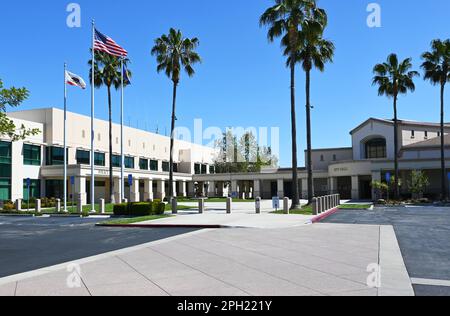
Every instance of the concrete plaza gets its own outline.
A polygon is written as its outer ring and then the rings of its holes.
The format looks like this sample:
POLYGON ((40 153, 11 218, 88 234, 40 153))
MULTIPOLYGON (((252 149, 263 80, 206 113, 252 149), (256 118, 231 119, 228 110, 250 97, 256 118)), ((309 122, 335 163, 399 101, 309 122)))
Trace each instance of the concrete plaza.
POLYGON ((88 258, 56 266, 0 279, 0 295, 12 296, 80 295, 107 296, 112 295, 187 296, 281 296, 353 295, 357 296, 410 295, 414 294, 392 226, 332 224, 317 224, 283 228, 265 229, 254 228, 202 230, 88 258), (373 264, 381 265, 381 288, 368 288, 367 281, 370 274, 366 269, 373 264), (67 286, 77 280, 80 275, 79 286, 67 286), (68 267, 79 267, 68 272, 68 267))

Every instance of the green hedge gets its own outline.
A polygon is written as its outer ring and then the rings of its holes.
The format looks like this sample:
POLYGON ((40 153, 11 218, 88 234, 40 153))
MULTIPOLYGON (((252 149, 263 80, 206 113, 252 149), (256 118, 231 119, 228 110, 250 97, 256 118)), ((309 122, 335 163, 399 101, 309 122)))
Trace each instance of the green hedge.
POLYGON ((115 216, 141 216, 156 215, 160 215, 164 214, 165 210, 165 204, 157 201, 152 202, 132 203, 124 204, 126 203, 118 204, 114 205, 113 212, 115 216))

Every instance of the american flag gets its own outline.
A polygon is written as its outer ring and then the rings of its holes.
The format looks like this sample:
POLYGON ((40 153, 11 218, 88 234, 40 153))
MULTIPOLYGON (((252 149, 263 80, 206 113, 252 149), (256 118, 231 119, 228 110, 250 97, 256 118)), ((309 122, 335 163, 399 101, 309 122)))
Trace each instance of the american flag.
POLYGON ((128 54, 128 52, 117 44, 114 40, 103 34, 97 30, 95 30, 94 50, 104 52, 117 57, 126 57, 128 54))

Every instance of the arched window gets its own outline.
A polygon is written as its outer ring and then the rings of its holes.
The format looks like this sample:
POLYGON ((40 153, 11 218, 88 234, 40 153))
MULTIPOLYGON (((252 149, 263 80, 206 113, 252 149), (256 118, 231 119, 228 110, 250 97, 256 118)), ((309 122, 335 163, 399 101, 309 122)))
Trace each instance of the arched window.
POLYGON ((385 139, 381 138, 376 138, 378 139, 373 139, 368 141, 365 145, 366 153, 366 159, 380 159, 387 158, 386 141, 385 139))

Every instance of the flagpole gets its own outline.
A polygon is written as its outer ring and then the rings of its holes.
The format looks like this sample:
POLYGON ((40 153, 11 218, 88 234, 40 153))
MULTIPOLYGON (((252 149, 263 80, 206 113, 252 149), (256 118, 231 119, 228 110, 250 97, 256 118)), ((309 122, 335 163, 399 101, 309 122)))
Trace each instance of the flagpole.
POLYGON ((94 124, 95 110, 95 96, 94 92, 95 78, 95 52, 94 48, 95 44, 95 20, 92 20, 92 52, 91 87, 91 162, 91 212, 94 213, 95 211, 95 166, 94 140, 95 138, 94 124))
POLYGON ((63 212, 68 212, 67 205, 67 164, 68 160, 67 153, 67 82, 66 78, 67 72, 67 65, 68 64, 64 63, 64 205, 63 212))
POLYGON ((121 191, 121 202, 123 202, 125 198, 125 194, 124 175, 124 165, 125 161, 124 154, 124 139, 123 141, 124 135, 124 60, 122 56, 121 61, 121 114, 121 181, 120 185, 121 191))

